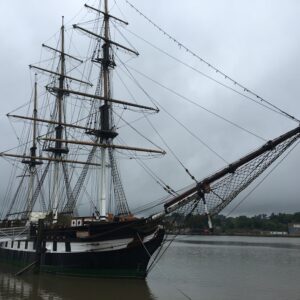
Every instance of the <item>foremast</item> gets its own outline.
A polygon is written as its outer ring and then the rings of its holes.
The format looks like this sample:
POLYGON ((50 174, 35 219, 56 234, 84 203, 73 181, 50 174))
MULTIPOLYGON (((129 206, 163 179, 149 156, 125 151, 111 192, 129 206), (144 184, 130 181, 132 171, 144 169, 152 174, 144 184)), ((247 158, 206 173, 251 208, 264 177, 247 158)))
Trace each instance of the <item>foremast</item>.
MULTIPOLYGON (((109 138, 113 139, 116 135, 112 132, 111 123, 111 103, 109 102, 111 89, 110 88, 110 67, 114 67, 114 63, 111 59, 110 55, 109 34, 109 27, 108 4, 108 0, 104 0, 104 36, 106 40, 103 46, 103 55, 101 63, 102 68, 103 80, 103 90, 104 104, 100 107, 101 117, 101 128, 102 134, 100 134, 100 142, 107 145, 109 138)), ((99 203, 100 217, 105 219, 106 217, 107 195, 107 191, 106 187, 107 183, 107 165, 106 160, 107 152, 107 148, 103 147, 101 149, 101 162, 102 168, 100 189, 101 187, 101 195, 99 203)))
MULTIPOLYGON (((102 11, 90 6, 84 5, 89 9, 96 11, 99 15, 103 15, 103 31, 98 34, 78 26, 74 24, 74 28, 82 31, 92 36, 97 38, 97 44, 101 51, 95 51, 96 55, 93 57, 92 61, 101 65, 101 70, 94 98, 101 100, 101 104, 98 110, 99 117, 96 117, 98 124, 87 133, 95 136, 95 143, 100 149, 101 158, 100 191, 98 202, 99 213, 101 221, 107 218, 109 195, 107 186, 110 178, 113 182, 116 210, 117 214, 129 215, 130 211, 127 202, 124 190, 120 177, 116 160, 114 154, 114 149, 134 150, 134 148, 115 145, 112 141, 118 136, 113 121, 113 116, 112 107, 113 103, 126 103, 122 100, 112 99, 111 86, 111 74, 116 65, 114 59, 112 46, 117 46, 129 51, 136 53, 136 52, 111 40, 110 33, 110 19, 112 18, 127 25, 129 24, 109 14, 108 4, 108 0, 104 0, 104 10, 102 11)), ((141 149, 135 148, 138 151, 149 151, 146 149, 141 149)), ((131 105, 142 108, 142 106, 130 103, 131 105)), ((153 108, 147 107, 143 107, 152 110, 153 108)))

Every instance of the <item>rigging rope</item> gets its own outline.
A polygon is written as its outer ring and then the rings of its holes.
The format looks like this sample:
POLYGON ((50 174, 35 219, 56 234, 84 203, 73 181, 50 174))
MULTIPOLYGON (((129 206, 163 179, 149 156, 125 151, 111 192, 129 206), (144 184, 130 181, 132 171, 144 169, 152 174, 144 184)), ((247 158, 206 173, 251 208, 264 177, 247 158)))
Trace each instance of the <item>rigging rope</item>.
POLYGON ((212 149, 212 147, 210 146, 205 142, 201 139, 185 125, 171 114, 157 101, 152 98, 162 110, 174 120, 182 127, 191 135, 197 140, 204 146, 213 153, 224 162, 227 164, 228 164, 228 161, 219 154, 219 153, 212 149))
POLYGON ((148 138, 138 130, 134 127, 128 122, 119 114, 114 110, 113 111, 120 119, 121 120, 134 131, 139 135, 150 143, 154 146, 161 150, 162 150, 161 147, 156 144, 148 138))
POLYGON ((162 49, 152 43, 144 38, 126 28, 125 29, 125 30, 136 37, 149 45, 158 51, 162 53, 170 58, 192 70, 206 78, 222 86, 227 89, 232 91, 246 99, 251 101, 269 110, 282 116, 285 116, 285 114, 257 100, 226 84, 203 72, 199 70, 193 66, 174 56, 162 49))
POLYGON ((299 123, 300 123, 300 120, 280 108, 251 90, 246 87, 242 84, 235 80, 213 65, 207 61, 191 50, 168 33, 155 23, 127 0, 124 1, 141 16, 157 29, 163 34, 166 36, 178 46, 183 49, 188 53, 199 60, 214 71, 219 74, 236 86, 237 86, 243 90, 244 92, 249 94, 253 96, 262 102, 268 105, 276 110, 286 117, 290 119, 299 123))
MULTIPOLYGON (((186 172, 191 178, 193 181, 197 182, 195 178, 180 160, 173 150, 171 149, 163 138, 156 129, 144 112, 144 116, 149 124, 159 137, 167 148, 168 148, 171 153, 174 157, 184 169, 186 172)), ((128 69, 121 59, 117 56, 117 57, 124 67, 133 81, 141 90, 153 104, 155 106, 158 108, 156 104, 157 103, 147 92, 139 83, 133 75, 128 69)), ((135 98, 128 88, 125 83, 119 75, 118 75, 122 83, 129 93, 134 100, 135 98)), ((165 185, 164 190, 168 192, 170 194, 174 194, 174 190, 172 189, 167 185, 165 185)))
MULTIPOLYGON (((138 238, 146 253, 149 257, 150 259, 151 257, 151 255, 148 250, 140 236, 138 232, 137 233, 138 238)), ((176 285, 174 285, 175 289, 185 297, 186 299, 191 300, 193 299, 191 298, 176 285)), ((161 270, 159 266, 158 267, 158 268, 163 275, 168 279, 170 277, 168 276, 161 270)), ((168 248, 172 242, 173 242, 175 238, 172 240, 171 241, 166 249, 168 249, 168 248)), ((149 269, 148 268, 147 273, 149 273, 149 269)), ((162 253, 164 254, 166 250, 162 253)), ((160 259, 162 256, 161 254, 160 259)))
MULTIPOLYGON (((189 175, 191 179, 197 183, 196 179, 195 178, 190 172, 187 168, 168 144, 158 131, 154 126, 147 116, 145 116, 146 119, 149 124, 170 152, 177 161, 183 168, 188 175, 189 175)), ((133 81, 141 90, 156 107, 156 103, 153 100, 152 98, 147 92, 139 83, 127 67, 118 56, 117 57, 124 67, 130 76, 133 81)))
MULTIPOLYGON (((209 189, 206 194, 207 211, 212 215, 216 215, 227 206, 231 203, 231 201, 235 198, 256 179, 291 146, 296 142, 298 142, 299 137, 299 133, 297 133, 293 136, 292 136, 281 143, 244 164, 231 172, 228 173, 221 178, 214 181, 209 184, 209 189)), ((187 202, 183 202, 181 207, 176 208, 176 212, 184 216, 190 212, 193 207, 193 201, 199 199, 199 193, 197 192, 190 196, 187 202)), ((205 215, 205 205, 200 201, 198 206, 194 213, 200 215, 205 215)))
POLYGON ((300 142, 299 140, 285 155, 279 162, 277 162, 275 166, 259 181, 244 197, 226 214, 226 217, 228 217, 251 195, 266 179, 271 175, 288 156, 297 146, 300 142))
MULTIPOLYGON (((169 194, 173 196, 177 194, 175 190, 174 190, 166 183, 150 168, 138 157, 133 154, 134 153, 134 151, 130 151, 128 152, 133 153, 132 157, 153 180, 159 185, 169 194)), ((122 139, 119 137, 120 141, 121 139, 122 144, 126 145, 126 142, 122 139)))
POLYGON ((234 122, 227 119, 219 114, 216 113, 206 108, 198 103, 183 95, 179 93, 157 81, 153 79, 149 76, 143 73, 132 67, 127 66, 135 72, 139 74, 145 78, 151 81, 157 85, 168 91, 172 93, 178 97, 196 106, 218 118, 232 125, 237 128, 242 130, 255 137, 263 141, 267 141, 266 139, 243 127, 234 122))

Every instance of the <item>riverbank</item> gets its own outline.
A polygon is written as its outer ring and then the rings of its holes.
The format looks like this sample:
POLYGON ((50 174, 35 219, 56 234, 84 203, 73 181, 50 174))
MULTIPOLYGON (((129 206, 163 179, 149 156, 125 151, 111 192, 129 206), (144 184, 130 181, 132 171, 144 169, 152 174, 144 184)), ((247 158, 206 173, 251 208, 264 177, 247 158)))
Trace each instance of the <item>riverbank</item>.
POLYGON ((300 237, 299 233, 298 235, 288 234, 288 232, 269 232, 271 233, 265 232, 217 232, 201 231, 197 231, 185 228, 181 230, 167 231, 167 234, 174 235, 181 235, 202 236, 230 236, 261 237, 279 237, 296 238, 300 238, 300 237))

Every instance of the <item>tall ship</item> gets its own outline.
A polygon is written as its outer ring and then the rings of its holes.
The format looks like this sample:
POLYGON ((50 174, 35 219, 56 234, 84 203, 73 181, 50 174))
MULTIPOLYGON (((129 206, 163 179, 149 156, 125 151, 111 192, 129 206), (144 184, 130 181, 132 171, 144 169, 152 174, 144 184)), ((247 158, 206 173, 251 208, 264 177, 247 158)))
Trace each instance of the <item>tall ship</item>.
MULTIPOLYGON (((12 162, 13 168, 9 185, 1 208, 0 235, 0 261, 19 265, 21 273, 33 268, 43 272, 76 276, 145 278, 153 265, 165 251, 164 245, 170 241, 166 237, 166 226, 193 215, 203 216, 209 229, 213 230, 213 216, 221 211, 284 153, 298 141, 300 130, 299 126, 265 143, 260 147, 205 178, 197 179, 176 155, 175 151, 167 144, 151 122, 151 117, 164 108, 150 96, 146 89, 141 86, 125 63, 123 57, 136 57, 140 54, 125 37, 123 43, 114 37, 122 36, 117 26, 127 27, 128 23, 120 17, 110 13, 108 0, 104 0, 96 7, 85 4, 85 9, 94 16, 90 20, 75 24, 67 30, 63 18, 57 45, 42 44, 50 57, 37 64, 30 65, 34 78, 32 98, 26 108, 27 114, 9 113, 8 118, 24 122, 20 143, 15 149, 1 152, 1 157, 12 162), (146 204, 141 200, 140 210, 132 209, 123 184, 124 178, 134 170, 128 167, 120 172, 120 160, 123 156, 139 163, 163 189, 166 196, 146 204), (142 160, 164 156, 168 154, 174 156, 193 184, 177 190, 172 188, 146 165, 142 160), (129 91, 127 84, 121 87, 124 75, 117 72, 119 67, 149 102, 143 105, 132 93, 130 99, 113 96, 116 88, 129 91), (145 119, 161 139, 163 147, 152 141, 151 137, 144 136, 135 124, 141 118, 145 119), (145 147, 134 143, 136 134, 151 146, 145 147), (125 134, 130 143, 124 141, 122 127, 130 128, 131 135, 125 134), (79 36, 70 42, 66 42, 67 37, 73 37, 73 32, 79 36), (120 78, 118 86, 114 85, 115 76, 120 78), (85 49, 86 55, 75 55, 85 49), (119 35, 111 34, 112 27, 119 35)), ((145 192, 137 181, 131 184, 139 196, 145 192)), ((272 109, 294 118, 273 105, 272 109)))

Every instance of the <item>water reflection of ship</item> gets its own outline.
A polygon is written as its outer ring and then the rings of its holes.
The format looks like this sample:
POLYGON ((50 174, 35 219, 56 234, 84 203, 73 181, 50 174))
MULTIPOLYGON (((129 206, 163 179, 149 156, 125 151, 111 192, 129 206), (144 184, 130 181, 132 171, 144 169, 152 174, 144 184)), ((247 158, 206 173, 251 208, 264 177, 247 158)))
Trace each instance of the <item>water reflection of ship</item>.
POLYGON ((64 277, 52 276, 45 274, 28 275, 20 277, 12 276, 12 269, 5 266, 0 265, 0 299, 11 300, 19 299, 34 300, 53 300, 84 299, 88 296, 89 299, 99 299, 99 298, 108 300, 119 299, 125 299, 129 298, 132 300, 154 300, 155 298, 150 291, 146 281, 130 279, 124 279, 120 280, 116 279, 91 279, 75 277, 64 277))

